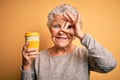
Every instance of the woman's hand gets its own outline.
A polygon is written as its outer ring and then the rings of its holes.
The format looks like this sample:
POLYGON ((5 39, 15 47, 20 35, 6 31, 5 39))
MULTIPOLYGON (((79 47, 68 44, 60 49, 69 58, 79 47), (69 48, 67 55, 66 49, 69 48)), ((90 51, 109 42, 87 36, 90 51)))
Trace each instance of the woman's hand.
POLYGON ((78 12, 77 18, 72 14, 71 13, 67 11, 66 14, 65 12, 63 16, 71 23, 74 28, 74 34, 73 35, 77 37, 81 40, 84 36, 84 33, 82 31, 82 24, 80 14, 78 12))
POLYGON ((36 58, 38 55, 38 50, 36 49, 28 49, 28 47, 29 43, 25 43, 23 47, 22 54, 22 69, 24 70, 28 70, 29 69, 31 64, 32 64, 32 59, 36 58))

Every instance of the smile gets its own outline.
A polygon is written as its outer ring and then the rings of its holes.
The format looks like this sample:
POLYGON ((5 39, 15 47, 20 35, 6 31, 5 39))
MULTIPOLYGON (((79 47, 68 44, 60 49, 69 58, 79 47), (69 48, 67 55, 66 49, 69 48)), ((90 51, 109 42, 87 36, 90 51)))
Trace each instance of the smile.
POLYGON ((58 39, 68 39, 65 37, 55 37, 58 39))
POLYGON ((56 40, 59 41, 65 41, 69 39, 65 37, 64 37, 56 37, 56 40))

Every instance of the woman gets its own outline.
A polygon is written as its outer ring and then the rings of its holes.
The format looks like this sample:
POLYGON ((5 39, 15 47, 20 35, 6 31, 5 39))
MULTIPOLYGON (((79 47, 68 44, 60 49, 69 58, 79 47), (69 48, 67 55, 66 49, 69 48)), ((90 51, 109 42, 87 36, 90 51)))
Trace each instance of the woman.
POLYGON ((116 65, 116 61, 113 57, 111 53, 94 39, 91 35, 82 32, 82 24, 81 20, 80 15, 76 9, 70 5, 66 4, 64 4, 57 7, 50 12, 48 16, 48 27, 51 33, 51 38, 54 44, 52 47, 45 50, 39 52, 35 49, 29 50, 27 50, 28 43, 25 43, 22 53, 22 68, 21 70, 22 74, 21 76, 22 80, 89 80, 90 71, 94 71, 102 73, 106 73, 112 70, 116 65), (86 46, 82 48, 72 44, 72 42, 75 37, 77 37, 80 41, 83 46, 86 46), (33 61, 31 60, 34 59, 33 61))

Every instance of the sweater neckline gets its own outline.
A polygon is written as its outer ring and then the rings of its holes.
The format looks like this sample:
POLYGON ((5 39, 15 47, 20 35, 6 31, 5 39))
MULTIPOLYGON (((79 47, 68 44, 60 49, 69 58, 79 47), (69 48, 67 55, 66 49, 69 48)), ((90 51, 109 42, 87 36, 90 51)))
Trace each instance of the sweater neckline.
POLYGON ((49 57, 56 58, 61 58, 66 57, 71 55, 76 51, 77 47, 76 45, 72 52, 69 53, 64 55, 59 56, 55 56, 51 55, 50 54, 48 51, 48 49, 46 49, 46 52, 49 57))

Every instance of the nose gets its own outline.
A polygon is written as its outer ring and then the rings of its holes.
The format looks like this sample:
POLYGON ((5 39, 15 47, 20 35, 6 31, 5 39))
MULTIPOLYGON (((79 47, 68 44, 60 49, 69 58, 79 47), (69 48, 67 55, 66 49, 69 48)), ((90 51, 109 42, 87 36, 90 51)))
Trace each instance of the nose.
POLYGON ((66 33, 63 28, 61 29, 60 29, 58 33, 59 35, 63 35, 66 34, 66 33))
POLYGON ((67 34, 66 28, 66 24, 67 23, 63 24, 59 30, 58 34, 59 33, 61 35, 67 34))
POLYGON ((59 31, 59 34, 65 34, 69 33, 69 30, 68 32, 67 27, 71 24, 67 22, 63 25, 62 26, 59 31))

